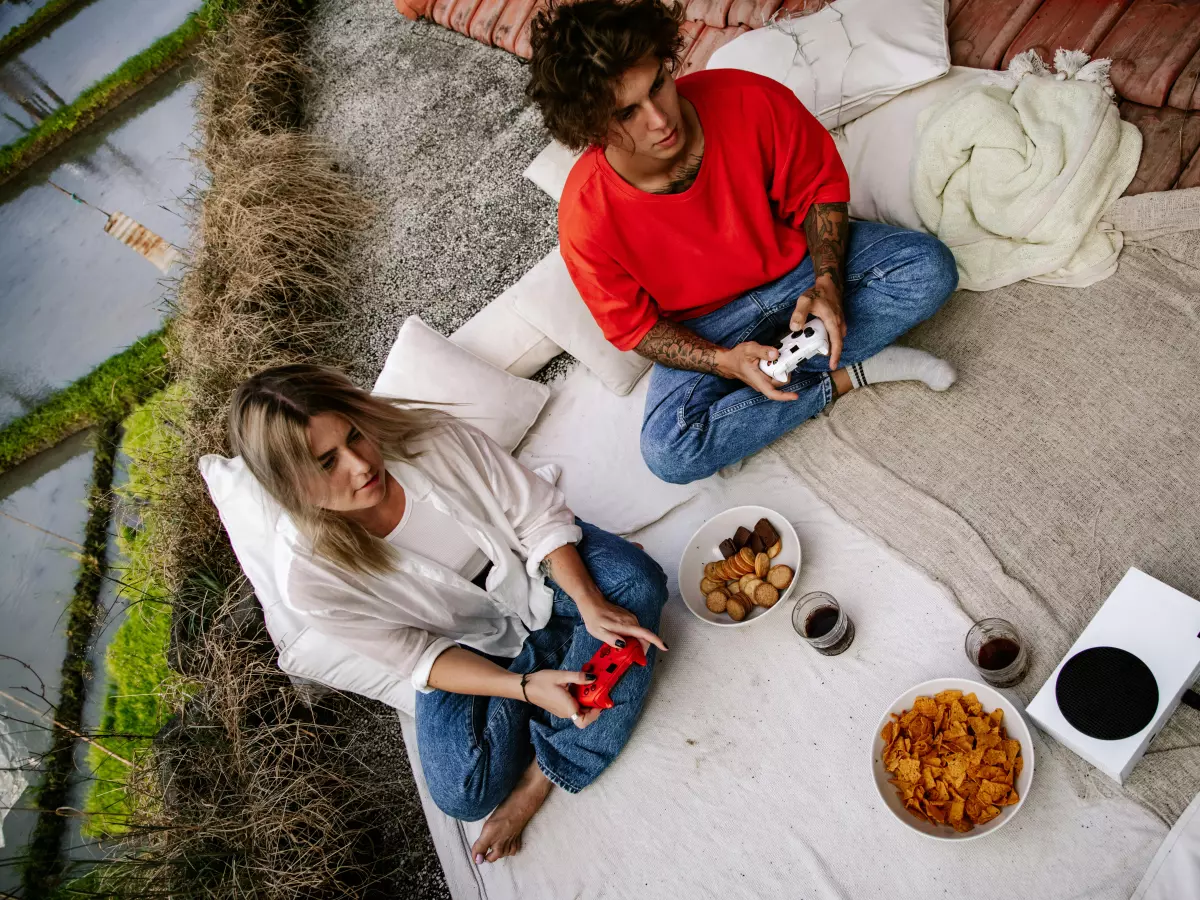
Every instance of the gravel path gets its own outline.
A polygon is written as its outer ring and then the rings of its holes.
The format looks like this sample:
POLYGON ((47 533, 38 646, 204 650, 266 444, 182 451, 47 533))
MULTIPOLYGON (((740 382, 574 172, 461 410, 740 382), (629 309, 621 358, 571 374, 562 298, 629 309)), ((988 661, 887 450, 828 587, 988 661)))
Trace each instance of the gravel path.
MULTIPOLYGON (((356 176, 365 195, 376 205, 376 225, 365 237, 355 262, 354 312, 334 339, 336 348, 359 383, 370 383, 378 374, 403 320, 414 313, 445 335, 452 332, 525 273, 556 244, 556 203, 520 175, 548 140, 537 113, 524 99, 525 69, 519 59, 428 23, 405 21, 386 0, 322 0, 311 24, 312 81, 306 107, 311 128, 333 146, 342 168, 356 176)), ((387 852, 401 867, 383 894, 416 898, 449 897, 421 808, 395 715, 378 704, 378 714, 365 716, 356 742, 371 749, 379 777, 395 787, 395 817, 387 827, 392 845, 387 852)), ((562 372, 571 362, 565 354, 540 373, 544 381, 562 372)))
POLYGON ((367 382, 377 374, 404 318, 418 313, 428 325, 448 335, 525 273, 556 244, 556 203, 520 175, 549 140, 537 112, 524 98, 525 68, 520 59, 428 23, 404 20, 386 0, 322 0, 312 27, 313 83, 306 109, 315 132, 331 141, 345 170, 353 173, 377 208, 377 223, 364 242, 357 262, 354 313, 338 343, 355 377, 367 382))

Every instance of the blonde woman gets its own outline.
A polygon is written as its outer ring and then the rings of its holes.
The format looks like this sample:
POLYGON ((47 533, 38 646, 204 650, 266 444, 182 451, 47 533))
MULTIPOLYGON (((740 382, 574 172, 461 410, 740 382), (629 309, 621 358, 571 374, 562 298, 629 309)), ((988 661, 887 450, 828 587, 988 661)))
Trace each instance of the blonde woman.
POLYGON ((668 649, 656 633, 667 596, 665 573, 641 548, 576 519, 557 488, 532 473, 478 430, 447 416, 363 392, 338 370, 303 364, 267 369, 240 386, 229 414, 231 443, 258 480, 289 514, 286 535, 296 550, 287 576, 287 599, 315 628, 410 678, 418 691, 416 717, 420 758, 432 797, 441 809, 455 818, 474 821, 492 812, 472 850, 476 863, 495 861, 520 849, 521 832, 555 785, 573 794, 590 784, 621 751, 640 714, 658 650, 668 649), (612 691, 613 709, 581 710, 567 688, 593 678, 579 671, 604 641, 619 647, 638 639, 647 651, 647 667, 633 666, 612 691))

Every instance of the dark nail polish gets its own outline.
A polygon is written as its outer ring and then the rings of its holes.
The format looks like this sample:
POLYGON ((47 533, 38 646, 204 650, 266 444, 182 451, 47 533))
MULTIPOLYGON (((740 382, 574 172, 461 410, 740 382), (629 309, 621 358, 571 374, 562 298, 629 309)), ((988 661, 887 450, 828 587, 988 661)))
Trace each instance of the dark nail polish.
POLYGON ((596 675, 592 673, 588 673, 586 677, 588 681, 594 681, 597 679, 597 675, 596 675))
POLYGON ((664 649, 669 650, 669 645, 667 642, 663 641, 663 643, 664 649))
POLYGON ((626 645, 626 641, 619 639, 615 643, 615 647, 623 649, 626 645))

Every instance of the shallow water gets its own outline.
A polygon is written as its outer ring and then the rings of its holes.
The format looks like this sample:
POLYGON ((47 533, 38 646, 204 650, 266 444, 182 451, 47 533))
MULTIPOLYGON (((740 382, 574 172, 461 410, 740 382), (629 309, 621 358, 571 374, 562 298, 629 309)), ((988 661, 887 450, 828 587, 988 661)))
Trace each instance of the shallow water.
POLYGON ((185 68, 162 78, 135 100, 79 138, 45 158, 0 189, 0 425, 16 417, 53 390, 61 388, 162 323, 165 282, 158 268, 102 231, 107 218, 99 211, 77 204, 45 183, 49 178, 107 212, 120 210, 180 247, 187 242, 183 200, 194 175, 188 152, 194 120, 195 86, 185 68))
POLYGON ((47 0, 0 0, 0 36, 4 35, 12 28, 28 19, 33 13, 50 1, 47 0))
MULTIPOLYGON (((0 533, 0 658, 0 677, 0 687, 38 709, 46 708, 34 694, 43 694, 51 703, 57 700, 61 682, 61 667, 66 643, 64 615, 78 575, 77 545, 83 538, 87 514, 85 504, 93 456, 84 433, 39 458, 0 477, 0 533)), ((8 752, 26 755, 43 751, 50 742, 45 720, 0 696, 0 713, 19 721, 8 720, 13 745, 8 752)), ((0 850, 0 859, 14 852, 26 841, 33 817, 16 812, 5 817, 3 825, 4 850, 0 850)), ((0 867, 0 891, 5 889, 10 873, 0 867)))
POLYGON ((72 102, 84 89, 117 68, 120 64, 179 26, 200 4, 200 0, 96 0, 75 12, 15 57, 0 63, 0 144, 12 141, 59 105, 72 102))

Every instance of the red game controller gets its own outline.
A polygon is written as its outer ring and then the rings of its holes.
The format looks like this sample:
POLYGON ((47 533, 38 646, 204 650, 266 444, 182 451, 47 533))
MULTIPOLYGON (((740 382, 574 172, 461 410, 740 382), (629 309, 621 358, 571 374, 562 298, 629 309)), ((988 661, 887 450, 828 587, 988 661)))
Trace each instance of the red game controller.
POLYGON ((635 639, 629 639, 623 649, 604 644, 582 668, 582 672, 597 675, 596 680, 582 685, 572 684, 568 688, 581 707, 608 709, 614 705, 609 693, 633 663, 645 666, 647 661, 640 642, 635 639))

